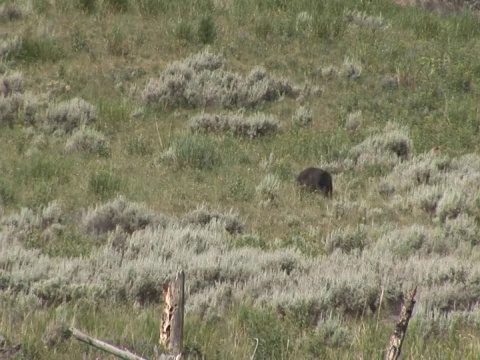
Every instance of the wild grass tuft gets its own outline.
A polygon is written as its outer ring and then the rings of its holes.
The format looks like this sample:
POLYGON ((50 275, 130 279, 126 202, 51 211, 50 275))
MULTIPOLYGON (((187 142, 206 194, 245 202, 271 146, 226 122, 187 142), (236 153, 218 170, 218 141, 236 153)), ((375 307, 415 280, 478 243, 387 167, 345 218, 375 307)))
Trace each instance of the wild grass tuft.
POLYGON ((100 199, 109 199, 118 194, 122 187, 122 179, 115 174, 109 171, 103 170, 90 174, 88 185, 89 183, 89 189, 96 195, 100 197, 100 199))
POLYGON ((222 156, 216 146, 214 141, 206 136, 194 134, 188 134, 175 138, 172 145, 161 155, 161 161, 175 166, 180 169, 187 168, 202 170, 212 170, 222 165, 222 156))

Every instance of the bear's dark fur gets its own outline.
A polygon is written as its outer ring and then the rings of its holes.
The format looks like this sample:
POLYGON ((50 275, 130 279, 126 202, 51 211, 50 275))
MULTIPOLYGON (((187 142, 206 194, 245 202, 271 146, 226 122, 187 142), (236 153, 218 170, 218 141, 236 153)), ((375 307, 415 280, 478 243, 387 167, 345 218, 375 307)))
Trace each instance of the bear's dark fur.
POLYGON ((305 188, 315 191, 322 191, 326 197, 332 197, 333 188, 332 181, 332 177, 330 173, 326 171, 319 168, 310 167, 305 169, 297 176, 296 180, 297 184, 305 188))

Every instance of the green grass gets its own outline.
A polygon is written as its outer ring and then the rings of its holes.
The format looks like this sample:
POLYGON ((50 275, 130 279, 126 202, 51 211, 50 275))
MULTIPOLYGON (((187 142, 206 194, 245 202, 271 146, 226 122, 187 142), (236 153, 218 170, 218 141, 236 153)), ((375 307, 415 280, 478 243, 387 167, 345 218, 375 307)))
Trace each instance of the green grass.
POLYGON ((467 11, 440 15, 420 8, 402 7, 391 1, 240 0, 236 1, 74 0, 59 2, 40 0, 27 7, 20 1, 15 16, 1 15, 0 32, 8 35, 0 40, 0 91, 8 107, 0 111, 11 122, 0 130, 0 302, 0 332, 24 349, 19 359, 59 359, 103 356, 98 352, 72 340, 46 348, 41 337, 57 322, 75 323, 81 330, 151 358, 158 336, 160 298, 151 303, 148 294, 157 294, 164 277, 181 267, 187 270, 187 306, 185 348, 191 359, 250 359, 258 339, 255 359, 381 359, 398 310, 394 302, 415 283, 422 289, 404 347, 404 357, 434 359, 476 359, 479 351, 476 304, 479 300, 478 259, 480 149, 478 139, 480 121, 478 107, 480 71, 477 54, 480 50, 478 14, 467 11), (333 199, 297 190, 294 176, 307 166, 318 166, 333 172, 333 199), (100 215, 93 211, 118 196, 147 206, 106 207, 100 215), (43 213, 54 200, 62 207, 61 217, 53 220, 43 213), (101 230, 98 235, 85 229, 86 213, 101 230), (209 221, 191 221, 195 210, 206 210, 209 221), (215 114, 225 115, 229 122, 216 122, 215 114), (276 120, 270 127, 261 119, 276 120), (52 105, 62 105, 55 116, 52 105), (136 299, 142 306, 131 309, 136 299))

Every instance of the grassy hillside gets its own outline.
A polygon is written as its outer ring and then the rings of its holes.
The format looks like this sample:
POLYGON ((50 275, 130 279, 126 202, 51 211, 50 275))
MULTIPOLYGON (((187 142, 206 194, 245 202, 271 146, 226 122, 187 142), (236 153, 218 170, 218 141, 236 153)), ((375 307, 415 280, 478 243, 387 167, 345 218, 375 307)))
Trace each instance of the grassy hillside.
POLYGON ((400 6, 393 1, 235 0, 96 0, 0 0, 0 331, 11 344, 23 344, 18 359, 109 358, 82 345, 58 340, 57 323, 73 324, 88 333, 150 357, 158 340, 162 280, 182 268, 187 276, 186 352, 191 359, 249 359, 258 340, 256 359, 381 359, 402 301, 413 285, 418 285, 417 306, 404 348, 404 357, 434 359, 476 359, 480 350, 477 304, 480 296, 480 177, 479 132, 480 28, 474 6, 445 6, 442 11, 400 6), (303 192, 294 185, 295 175, 307 166, 318 166, 333 173, 333 198, 303 192))

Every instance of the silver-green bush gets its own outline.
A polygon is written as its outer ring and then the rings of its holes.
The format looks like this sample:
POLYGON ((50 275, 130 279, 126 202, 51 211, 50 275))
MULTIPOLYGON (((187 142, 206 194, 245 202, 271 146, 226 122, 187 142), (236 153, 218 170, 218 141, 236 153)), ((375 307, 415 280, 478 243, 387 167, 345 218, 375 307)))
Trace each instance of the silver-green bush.
POLYGON ((94 106, 80 98, 73 98, 73 99, 49 106, 47 113, 47 128, 52 131, 59 131, 62 133, 71 133, 76 129, 93 123, 97 118, 97 112, 94 106))
POLYGON ((73 132, 73 133, 67 140, 65 146, 65 150, 67 153, 78 152, 86 152, 96 154, 103 156, 107 156, 109 153, 109 145, 104 135, 98 131, 88 128, 83 127, 73 132))

